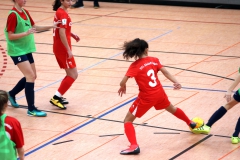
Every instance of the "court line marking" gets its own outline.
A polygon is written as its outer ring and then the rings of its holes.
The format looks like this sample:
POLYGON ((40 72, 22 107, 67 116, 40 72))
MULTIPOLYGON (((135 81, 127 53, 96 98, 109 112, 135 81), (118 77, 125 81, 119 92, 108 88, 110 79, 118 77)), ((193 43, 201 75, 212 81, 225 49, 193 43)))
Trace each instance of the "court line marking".
POLYGON ((168 160, 173 160, 182 155, 183 154, 196 146, 209 138, 213 136, 211 135, 209 135, 207 136, 201 140, 194 144, 189 147, 178 154, 168 160))
POLYGON ((38 147, 26 153, 25 156, 27 156, 43 148, 48 145, 49 145, 54 142, 72 133, 81 128, 82 128, 87 125, 90 124, 95 121, 99 118, 101 118, 120 108, 131 102, 135 100, 137 98, 134 98, 130 100, 110 110, 102 114, 96 118, 93 119, 73 129, 57 137, 52 140, 49 140, 51 141, 44 143, 46 144, 41 145, 38 147))

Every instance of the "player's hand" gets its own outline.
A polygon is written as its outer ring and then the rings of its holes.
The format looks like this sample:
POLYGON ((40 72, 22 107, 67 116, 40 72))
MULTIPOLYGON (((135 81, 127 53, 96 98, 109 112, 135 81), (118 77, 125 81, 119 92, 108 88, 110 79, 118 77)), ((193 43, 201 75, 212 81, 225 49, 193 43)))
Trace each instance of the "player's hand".
POLYGON ((28 36, 30 34, 36 33, 36 28, 31 28, 26 32, 28 36))
POLYGON ((124 87, 120 87, 119 91, 118 89, 119 96, 123 97, 121 96, 124 94, 126 94, 126 84, 124 87))
POLYGON ((173 85, 173 89, 176 90, 177 90, 181 89, 181 84, 177 83, 174 83, 173 85))
POLYGON ((54 28, 59 28, 61 27, 57 27, 59 26, 57 25, 62 23, 61 20, 58 20, 56 23, 54 20, 53 27, 54 28))
POLYGON ((71 37, 73 37, 76 41, 76 42, 80 41, 80 38, 75 34, 71 33, 71 37))
POLYGON ((73 56, 72 51, 70 49, 68 52, 68 59, 71 59, 73 56))
POLYGON ((225 99, 226 97, 226 101, 229 102, 231 99, 231 92, 229 91, 227 91, 224 97, 225 99))

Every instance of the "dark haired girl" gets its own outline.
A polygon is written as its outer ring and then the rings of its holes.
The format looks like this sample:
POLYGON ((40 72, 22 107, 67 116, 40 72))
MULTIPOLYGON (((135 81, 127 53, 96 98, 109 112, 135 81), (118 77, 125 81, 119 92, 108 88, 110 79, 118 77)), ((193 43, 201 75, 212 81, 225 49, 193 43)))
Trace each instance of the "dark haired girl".
POLYGON ((71 37, 73 37, 77 42, 80 40, 78 36, 72 33, 71 32, 71 28, 72 24, 71 19, 68 13, 68 9, 70 8, 72 4, 72 0, 55 0, 53 4, 53 10, 57 12, 56 13, 54 17, 54 23, 58 22, 59 21, 62 23, 58 25, 58 28, 54 29, 53 38, 54 39, 53 46, 53 51, 60 68, 65 70, 66 74, 54 96, 50 99, 50 103, 61 109, 66 109, 65 103, 66 104, 70 103, 66 100, 66 99, 62 97, 68 90, 72 85, 77 78, 78 74, 74 57, 72 51, 71 41, 71 37))
POLYGON ((181 89, 181 85, 176 79, 173 75, 172 75, 163 67, 158 58, 148 56, 148 43, 144 40, 138 38, 131 41, 124 43, 123 47, 124 51, 122 56, 127 60, 134 57, 136 61, 131 64, 127 72, 123 78, 120 84, 120 88, 118 91, 119 95, 121 96, 126 93, 126 83, 128 79, 134 77, 139 87, 139 92, 138 96, 131 106, 124 120, 125 133, 130 143, 130 147, 127 149, 121 151, 120 154, 126 155, 127 154, 136 154, 140 153, 140 149, 136 139, 135 130, 132 124, 136 117, 140 118, 153 106, 157 110, 165 109, 181 120, 185 121, 187 125, 191 128, 195 128, 196 124, 189 119, 181 109, 173 106, 170 102, 159 80, 157 74, 160 70, 166 78, 173 82, 174 89, 181 89))

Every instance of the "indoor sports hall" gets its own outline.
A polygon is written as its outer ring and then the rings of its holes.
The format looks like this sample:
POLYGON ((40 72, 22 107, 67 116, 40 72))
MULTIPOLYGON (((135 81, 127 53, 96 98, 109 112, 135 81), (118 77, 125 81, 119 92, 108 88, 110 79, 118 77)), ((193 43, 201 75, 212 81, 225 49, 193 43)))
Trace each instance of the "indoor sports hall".
MULTIPOLYGON (((210 134, 193 134, 185 123, 164 110, 156 111, 153 107, 141 118, 137 118, 134 122, 137 138, 141 151, 139 155, 119 155, 120 151, 128 147, 129 143, 124 133, 123 120, 129 108, 138 95, 138 87, 134 79, 129 79, 127 85, 127 92, 121 98, 118 94, 119 84, 134 59, 124 60, 122 47, 124 42, 138 38, 146 40, 149 45, 149 56, 157 57, 170 73, 174 75, 182 85, 182 89, 173 91, 173 84, 160 73, 159 78, 172 104, 182 109, 189 118, 200 117, 206 122, 217 109, 226 103, 224 96, 226 91, 238 73, 240 61, 240 9, 162 5, 127 3, 99 2, 100 8, 94 10, 92 1, 84 1, 84 8, 69 9, 69 14, 72 20, 72 32, 80 36, 80 41, 76 42, 72 38, 72 48, 78 71, 78 78, 64 96, 69 102, 66 110, 62 110, 52 105, 49 101, 54 94, 65 74, 64 70, 60 70, 53 53, 53 29, 34 34, 37 51, 33 53, 37 71, 37 78, 35 82, 35 104, 38 109, 46 112, 48 117, 35 117, 27 116, 27 104, 24 90, 15 97, 21 108, 15 108, 9 105, 6 113, 10 116, 17 118, 21 124, 23 130, 25 145, 25 160, 239 160, 240 154, 240 144, 231 144, 231 137, 239 117, 239 104, 227 112, 228 113, 212 127, 210 134)), ((9 91, 23 75, 7 54, 7 46, 4 31, 9 11, 13 6, 13 2, 9 0, 2 0, 0 8, 0 89, 9 91)), ((36 24, 41 25, 52 25, 55 12, 52 8, 53 0, 27 0, 25 8, 29 11, 36 24)), ((240 88, 239 84, 235 89, 240 88)))

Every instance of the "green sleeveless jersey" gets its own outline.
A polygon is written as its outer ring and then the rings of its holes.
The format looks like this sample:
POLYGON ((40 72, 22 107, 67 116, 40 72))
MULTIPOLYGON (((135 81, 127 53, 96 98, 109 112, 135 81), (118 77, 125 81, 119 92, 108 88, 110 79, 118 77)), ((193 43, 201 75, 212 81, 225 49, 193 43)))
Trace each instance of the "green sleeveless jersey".
MULTIPOLYGON (((12 57, 19 56, 34 52, 36 51, 35 43, 33 34, 30 34, 19 39, 13 40, 9 40, 8 35, 8 34, 6 27, 4 31, 7 43, 7 51, 9 56, 14 56, 12 57)), ((19 14, 15 11, 11 10, 9 13, 9 16, 11 13, 15 13, 17 18, 17 25, 15 31, 15 33, 22 33, 27 31, 31 28, 32 28, 31 24, 30 19, 24 10, 22 10, 26 16, 27 18, 27 20, 22 19, 19 14)))
POLYGON ((0 135, 0 159, 5 160, 16 160, 17 158, 17 154, 15 146, 16 146, 14 142, 10 140, 6 133, 4 123, 6 116, 6 114, 3 114, 0 118, 1 118, 0 135))

